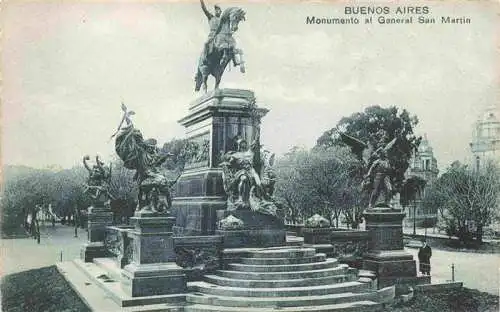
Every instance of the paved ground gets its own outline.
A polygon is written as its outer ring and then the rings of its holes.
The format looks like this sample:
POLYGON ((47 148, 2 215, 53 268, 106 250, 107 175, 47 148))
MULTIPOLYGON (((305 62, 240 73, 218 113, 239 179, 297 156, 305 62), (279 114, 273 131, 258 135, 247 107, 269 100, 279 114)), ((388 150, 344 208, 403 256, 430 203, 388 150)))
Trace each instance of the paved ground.
MULTIPOLYGON (((487 254, 460 252, 453 252, 433 249, 433 254, 431 260, 431 274, 433 283, 447 281, 452 279, 452 271, 451 267, 453 263, 455 267, 455 280, 463 282, 465 287, 471 288, 497 295, 499 294, 500 278, 500 255, 496 254, 487 254)), ((414 255, 418 265, 418 249, 406 248, 407 251, 414 255)))
MULTIPOLYGON (((74 228, 58 224, 54 229, 50 225, 41 228, 41 241, 39 245, 31 238, 0 240, 0 274, 4 275, 31 269, 52 265, 59 261, 62 250, 63 261, 79 258, 80 247, 86 242, 86 234, 85 230, 78 229, 78 238, 74 238, 74 228)), ((498 294, 500 282, 500 254, 485 254, 443 251, 434 249, 431 261, 433 282, 451 280, 451 265, 455 264, 455 280, 463 281, 465 286, 494 294, 498 294)), ((418 250, 407 248, 407 251, 416 257, 418 250)))
POLYGON ((57 224, 54 229, 48 222, 47 225, 40 227, 41 235, 40 245, 33 238, 11 239, 0 239, 0 274, 1 276, 26 270, 53 265, 60 260, 62 251, 63 261, 79 258, 80 247, 87 241, 87 232, 83 229, 78 229, 78 237, 74 238, 74 227, 57 224))

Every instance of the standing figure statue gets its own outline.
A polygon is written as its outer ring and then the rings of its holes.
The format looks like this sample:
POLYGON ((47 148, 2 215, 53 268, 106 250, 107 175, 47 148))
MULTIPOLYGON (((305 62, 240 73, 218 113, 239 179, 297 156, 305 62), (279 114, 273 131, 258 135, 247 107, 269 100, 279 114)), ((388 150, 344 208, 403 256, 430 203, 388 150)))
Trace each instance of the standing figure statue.
POLYGON ((224 189, 228 197, 228 210, 243 209, 248 209, 275 216, 278 214, 277 208, 272 199, 272 191, 274 188, 275 179, 271 169, 267 167, 265 162, 261 158, 260 144, 257 140, 248 148, 246 140, 241 139, 237 139, 237 151, 228 151, 222 158, 223 179, 224 189))
POLYGON ((160 173, 160 167, 171 154, 161 152, 157 145, 156 139, 144 139, 141 131, 135 128, 130 117, 134 113, 127 110, 126 106, 122 104, 122 108, 124 115, 116 133, 115 150, 127 169, 135 170, 134 180, 137 181, 139 188, 137 210, 157 212, 163 212, 170 208, 171 204, 171 196, 170 191, 171 183, 164 175, 160 173), (122 126, 125 120, 126 126, 122 126))
POLYGON ((84 167, 88 170, 89 174, 85 188, 84 192, 90 195, 92 199, 96 200, 100 200, 102 195, 109 199, 113 199, 113 197, 109 191, 109 187, 111 179, 111 166, 107 167, 105 165, 100 159, 97 155, 95 159, 95 163, 91 168, 88 163, 91 157, 87 155, 83 157, 83 161, 84 167))
POLYGON ((384 194, 382 207, 390 207, 390 201, 393 194, 392 180, 393 169, 386 153, 397 143, 398 136, 394 137, 391 141, 386 144, 388 137, 385 131, 380 131, 376 134, 379 137, 374 146, 372 144, 363 142, 358 139, 344 133, 339 133, 342 141, 347 145, 351 147, 351 150, 363 164, 363 172, 367 172, 363 176, 361 187, 363 191, 369 193, 369 208, 375 208, 382 193, 384 194))
POLYGON ((232 61, 234 66, 239 66, 242 73, 246 72, 245 71, 242 58, 243 54, 241 50, 236 48, 236 43, 232 34, 237 31, 239 22, 245 19, 245 12, 240 8, 231 7, 226 9, 223 13, 218 5, 214 5, 215 13, 213 14, 208 11, 204 2, 200 0, 202 9, 208 20, 210 28, 208 38, 204 45, 198 64, 197 72, 195 76, 195 91, 199 91, 202 86, 205 93, 207 90, 207 81, 209 74, 215 78, 215 89, 218 89, 222 75, 227 65, 232 61))
POLYGON ((384 149, 380 149, 375 152, 377 159, 373 162, 364 178, 373 181, 371 193, 369 199, 369 208, 373 208, 382 193, 384 194, 384 206, 389 207, 390 202, 392 195, 392 186, 390 178, 391 168, 390 164, 386 156, 386 153, 384 149))

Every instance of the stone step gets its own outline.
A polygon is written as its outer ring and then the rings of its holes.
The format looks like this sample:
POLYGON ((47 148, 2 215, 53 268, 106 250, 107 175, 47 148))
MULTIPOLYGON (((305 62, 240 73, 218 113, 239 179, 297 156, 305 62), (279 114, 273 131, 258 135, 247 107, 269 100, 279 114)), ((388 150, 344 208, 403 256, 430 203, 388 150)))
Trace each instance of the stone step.
POLYGON ((241 263, 245 264, 256 265, 262 265, 295 264, 309 263, 325 261, 326 259, 326 255, 322 253, 319 253, 311 257, 293 258, 240 258, 241 263))
POLYGON ((246 272, 291 272, 302 271, 317 270, 331 268, 335 267, 339 265, 338 260, 333 258, 331 258, 324 261, 312 263, 292 264, 268 265, 258 265, 237 263, 233 263, 228 265, 228 269, 230 270, 246 272))
POLYGON ((287 287, 308 286, 325 285, 352 281, 350 275, 338 275, 315 278, 305 278, 286 280, 246 280, 234 279, 213 275, 205 275, 204 280, 210 283, 221 286, 241 287, 252 288, 270 288, 287 287))
MULTIPOLYGON (((155 309, 161 306, 161 311, 178 311, 178 307, 181 307, 185 301, 185 294, 179 294, 161 295, 142 297, 132 297, 126 294, 122 288, 121 280, 114 280, 109 278, 111 274, 95 263, 91 262, 84 262, 80 259, 76 259, 71 262, 80 272, 86 276, 88 282, 86 282, 83 288, 85 288, 89 285, 95 285, 100 288, 100 295, 107 298, 111 298, 117 305, 119 311, 127 311, 124 307, 134 307, 135 311, 141 307, 137 306, 144 306, 149 307, 143 311, 150 311, 149 308, 155 309)), ((109 311, 103 308, 98 309, 93 309, 93 311, 109 311)))
POLYGON ((377 292, 373 291, 371 292, 355 293, 349 292, 316 296, 282 297, 238 297, 218 296, 208 295, 200 293, 188 294, 186 298, 187 303, 208 305, 226 307, 241 307, 246 308, 250 307, 257 308, 278 308, 293 307, 316 306, 327 305, 368 300, 376 302, 377 301, 377 292))
POLYGON ((346 292, 361 292, 369 289, 369 285, 368 284, 357 282, 357 281, 326 285, 299 287, 266 288, 245 288, 225 286, 220 286, 205 282, 204 281, 190 283, 189 290, 194 291, 209 295, 241 297, 284 297, 309 296, 335 294, 346 292))
POLYGON ((105 293, 101 287, 91 278, 84 273, 73 261, 68 261, 66 262, 60 262, 55 265, 57 269, 63 276, 70 286, 78 295, 89 309, 93 311, 119 311, 119 307, 113 299, 105 293))
POLYGON ((121 268, 119 268, 116 262, 111 258, 93 258, 93 263, 97 265, 100 268, 107 272, 107 276, 108 275, 110 279, 114 279, 115 280, 120 281, 122 277, 121 272, 121 268))
POLYGON ((291 247, 285 248, 279 247, 281 248, 268 248, 254 251, 250 252, 251 257, 258 258, 290 258, 307 257, 311 257, 316 254, 316 250, 313 248, 309 248, 291 247))
POLYGON ((291 247, 302 246, 304 243, 304 238, 302 237, 298 237, 294 235, 287 235, 286 238, 286 245, 291 247))
POLYGON ((234 279, 247 280, 281 280, 285 279, 288 280, 292 279, 313 278, 327 277, 332 276, 339 275, 343 275, 347 274, 348 265, 344 264, 341 264, 331 268, 322 269, 302 271, 288 272, 247 272, 241 271, 221 270, 217 271, 217 275, 225 277, 234 279))
POLYGON ((327 305, 313 306, 289 307, 281 308, 283 307, 271 308, 253 308, 231 307, 225 307, 199 304, 189 305, 185 307, 184 311, 187 312, 270 312, 274 311, 289 312, 374 312, 383 311, 381 304, 371 301, 358 301, 356 302, 344 303, 327 305))

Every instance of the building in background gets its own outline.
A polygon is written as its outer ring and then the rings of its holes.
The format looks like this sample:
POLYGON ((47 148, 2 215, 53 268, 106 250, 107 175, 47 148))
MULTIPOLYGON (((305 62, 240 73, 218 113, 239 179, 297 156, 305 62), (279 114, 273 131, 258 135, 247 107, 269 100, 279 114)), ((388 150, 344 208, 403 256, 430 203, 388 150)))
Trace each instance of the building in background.
POLYGON ((474 125, 472 141, 470 144, 472 155, 472 165, 477 169, 488 162, 490 160, 494 160, 500 162, 500 124, 498 108, 493 105, 485 109, 474 125))
POLYGON ((428 140, 426 135, 424 135, 418 149, 410 161, 410 165, 406 173, 406 180, 410 179, 421 182, 422 187, 419 187, 414 199, 410 201, 404 209, 406 210, 405 226, 416 226, 420 227, 427 223, 426 227, 433 226, 437 221, 437 209, 425 209, 421 204, 427 190, 437 179, 439 172, 436 159, 432 148, 428 140))

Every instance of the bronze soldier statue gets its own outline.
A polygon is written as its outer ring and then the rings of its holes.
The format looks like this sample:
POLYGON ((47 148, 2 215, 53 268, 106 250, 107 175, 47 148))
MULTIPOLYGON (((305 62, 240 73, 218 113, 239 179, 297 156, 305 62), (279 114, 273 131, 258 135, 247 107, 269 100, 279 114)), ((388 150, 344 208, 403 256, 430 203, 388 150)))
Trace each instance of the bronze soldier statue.
POLYGON ((215 78, 215 89, 218 89, 222 75, 231 60, 234 66, 239 66, 242 73, 246 72, 244 66, 242 59, 243 52, 236 47, 236 43, 233 35, 238 29, 239 22, 245 20, 245 11, 240 8, 232 7, 225 9, 223 13, 221 9, 218 5, 214 5, 215 13, 209 12, 203 0, 200 0, 201 6, 204 13, 208 20, 210 29, 207 41, 205 42, 202 53, 198 62, 198 66, 195 78, 195 91, 199 91, 202 87, 205 92, 207 91, 207 81, 209 74, 215 78))
POLYGON ((224 189, 228 197, 228 210, 247 209, 265 214, 276 216, 278 213, 278 209, 272 197, 272 193, 274 189, 274 175, 272 167, 274 155, 266 156, 270 158, 264 161, 261 156, 261 146, 257 138, 248 148, 247 142, 241 138, 237 140, 237 151, 228 151, 222 158, 223 162, 220 164, 223 172, 223 181, 224 189))
POLYGON ((214 14, 208 11, 205 4, 203 0, 200 0, 201 5, 202 9, 208 20, 209 26, 209 33, 207 41, 205 43, 202 56, 202 63, 206 65, 207 63, 207 55, 211 52, 213 45, 215 37, 219 29, 222 11, 219 5, 214 5, 214 14))
POLYGON ((367 175, 366 173, 365 178, 369 178, 373 180, 372 193, 371 191, 369 202, 369 208, 373 208, 375 205, 382 192, 384 193, 384 202, 385 206, 389 207, 391 196, 392 198, 392 187, 390 179, 391 166, 386 156, 386 153, 384 149, 379 149, 375 154, 379 156, 372 164, 369 169, 367 175))
POLYGON ((99 200, 102 194, 109 199, 113 199, 113 197, 109 191, 109 186, 111 179, 111 167, 106 167, 104 163, 100 160, 98 155, 95 159, 96 163, 91 168, 86 161, 90 161, 90 156, 87 155, 83 157, 83 163, 89 174, 87 181, 86 187, 84 192, 89 194, 93 200, 99 200))
POLYGON ((115 142, 115 150, 118 155, 123 161, 125 168, 135 170, 134 180, 137 181, 139 188, 137 210, 157 212, 165 212, 171 205, 170 187, 174 184, 161 172, 161 165, 172 155, 169 153, 163 153, 157 145, 157 140, 152 138, 148 139, 144 139, 141 131, 134 127, 130 116, 134 115, 133 111, 128 111, 126 106, 122 104, 123 117, 117 130, 115 142), (125 120, 127 126, 122 126, 125 120))

